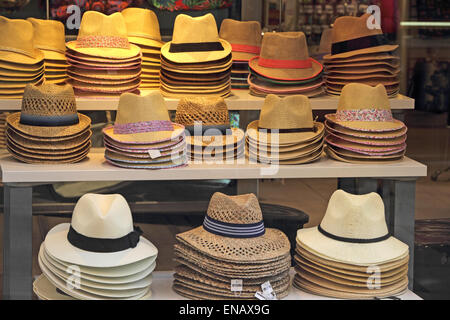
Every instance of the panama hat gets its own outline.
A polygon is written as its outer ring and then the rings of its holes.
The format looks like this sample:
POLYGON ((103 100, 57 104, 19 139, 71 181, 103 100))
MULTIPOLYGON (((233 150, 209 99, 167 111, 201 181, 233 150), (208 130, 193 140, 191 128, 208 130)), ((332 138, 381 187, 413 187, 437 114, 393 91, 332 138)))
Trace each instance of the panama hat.
POLYGON ((260 54, 262 36, 260 23, 256 21, 241 21, 230 19, 224 19, 221 24, 219 36, 230 43, 232 48, 232 59, 234 60, 247 61, 260 54))
POLYGON ((184 14, 180 14, 176 17, 173 30, 173 36, 172 41, 165 44, 161 49, 162 56, 167 59, 176 63, 191 63, 212 61, 222 59, 231 54, 231 46, 227 41, 220 39, 217 29, 217 25, 214 16, 210 13, 199 17, 191 17, 184 14))
POLYGON ((45 248, 50 255, 65 262, 82 266, 95 267, 116 267, 130 264, 157 255, 158 250, 153 244, 141 236, 141 232, 133 226, 132 214, 126 200, 119 194, 106 195, 92 194, 86 194, 78 200, 73 212, 71 223, 59 224, 49 231, 44 241, 45 248))
POLYGON ((140 55, 140 49, 137 45, 130 44, 127 38, 127 28, 122 14, 119 11, 108 16, 96 11, 88 11, 83 14, 77 40, 66 43, 68 49, 84 55, 115 59, 126 59, 140 55))
POLYGON ((46 60, 66 60, 65 55, 65 40, 64 25, 60 21, 52 20, 47 20, 32 18, 26 19, 33 25, 34 31, 34 46, 42 51, 46 60))
POLYGON ((44 61, 42 61, 38 63, 29 65, 17 63, 9 63, 11 62, 0 61, 0 70, 4 70, 4 71, 8 70, 15 71, 23 71, 27 73, 33 74, 42 70, 44 66, 44 61))
POLYGON ((161 39, 160 30, 158 19, 156 15, 153 11, 147 9, 137 8, 127 8, 121 12, 124 18, 127 30, 128 39, 130 42, 138 45, 142 45, 150 47, 160 48, 163 43, 161 39))

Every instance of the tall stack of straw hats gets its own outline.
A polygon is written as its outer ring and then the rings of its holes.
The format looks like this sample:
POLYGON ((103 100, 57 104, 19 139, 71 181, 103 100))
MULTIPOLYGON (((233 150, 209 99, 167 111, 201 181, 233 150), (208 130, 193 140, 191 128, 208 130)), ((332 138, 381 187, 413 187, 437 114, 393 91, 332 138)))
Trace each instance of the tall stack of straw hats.
POLYGON ((399 90, 399 79, 400 67, 399 58, 392 53, 398 48, 398 45, 390 45, 384 36, 381 29, 376 28, 368 29, 368 20, 373 17, 369 14, 365 14, 360 17, 352 17, 348 16, 337 18, 332 29, 332 41, 331 54, 324 56, 326 88, 327 92, 331 94, 339 95, 343 87, 348 83, 355 82, 371 85, 373 86, 379 84, 384 85, 389 96, 396 96, 399 90))
POLYGON ((121 12, 125 20, 129 42, 134 44, 140 47, 142 52, 142 68, 140 89, 159 89, 160 83, 160 73, 161 63, 160 54, 163 43, 161 39, 159 23, 156 14, 151 10, 139 8, 127 8, 121 12))
POLYGON ((351 83, 344 87, 340 96, 336 113, 325 115, 325 125, 327 133, 326 141, 328 155, 337 160, 353 163, 366 163, 371 162, 382 163, 401 160, 406 150, 407 128, 404 123, 393 118, 386 89, 380 84, 375 87, 357 83, 351 83))
POLYGON ((180 264, 175 270, 173 288, 179 294, 189 298, 198 299, 248 299, 255 298, 255 293, 262 290, 260 286, 268 280, 278 299, 285 297, 288 293, 290 283, 289 272, 291 262, 290 251, 290 242, 284 233, 277 229, 265 228, 261 210, 255 194, 248 194, 236 196, 230 196, 220 193, 215 193, 212 197, 202 226, 180 234, 176 235, 177 243, 175 247, 175 260, 180 264), (232 285, 234 279, 242 284, 238 288, 232 285))
POLYGON ((244 155, 244 131, 238 128, 231 128, 228 109, 224 99, 220 97, 194 97, 181 99, 176 110, 175 122, 184 126, 188 135, 186 139, 188 152, 191 160, 202 160, 218 161, 235 159, 244 155))
POLYGON ((107 162, 120 167, 142 169, 163 169, 184 166, 187 162, 184 129, 182 125, 171 122, 164 99, 159 91, 152 91, 141 96, 131 93, 125 93, 120 96, 116 119, 114 125, 103 129, 105 149, 105 157, 107 162))
POLYGON ((176 17, 174 25, 172 41, 165 44, 161 49, 161 91, 165 96, 174 97, 197 96, 220 96, 225 97, 231 94, 230 79, 230 72, 232 64, 231 49, 231 45, 226 41, 219 38, 216 22, 214 16, 209 13, 203 16, 194 18, 184 14, 180 14, 176 17))
POLYGON ((324 124, 314 121, 310 101, 306 96, 298 95, 281 98, 275 95, 270 94, 266 98, 262 107, 259 120, 255 120, 248 125, 246 135, 247 154, 250 160, 265 163, 292 164, 301 164, 315 161, 320 159, 323 152, 324 138, 324 124))
POLYGON ((260 54, 262 35, 260 23, 256 21, 239 21, 231 19, 224 19, 221 25, 219 34, 221 39, 228 41, 231 45, 232 49, 232 58, 233 62, 231 72, 231 87, 234 89, 248 89, 249 87, 247 80, 249 75, 248 66, 248 61, 252 58, 260 54))
POLYGON ((262 42, 261 52, 259 56, 254 57, 250 59, 249 64, 251 74, 249 75, 248 82, 250 86, 250 94, 258 96, 265 96, 268 94, 275 94, 281 96, 300 94, 310 97, 316 96, 323 93, 323 83, 322 76, 323 66, 314 59, 309 57, 308 48, 304 32, 280 32, 278 33, 265 33, 262 42))
POLYGON ((10 114, 7 112, 0 112, 0 147, 1 149, 5 149, 6 147, 6 117, 10 114))
POLYGON ((66 49, 65 46, 65 27, 60 21, 52 20, 46 20, 31 18, 26 19, 31 22, 34 28, 34 46, 42 51, 44 55, 45 72, 44 74, 46 82, 60 84, 65 82, 67 78, 67 68, 68 66, 65 54, 66 49))
POLYGON ((13 113, 6 118, 7 126, 7 149, 14 158, 27 163, 71 163, 80 161, 86 157, 91 147, 90 139, 92 132, 90 128, 91 118, 77 112, 75 97, 73 89, 69 84, 61 85, 45 83, 39 86, 27 85, 22 100, 21 112, 13 113))
POLYGON ((83 15, 77 39, 66 44, 66 52, 67 60, 70 65, 68 69, 69 82, 76 89, 77 94, 86 93, 102 95, 116 95, 126 92, 137 91, 140 84, 141 66, 142 57, 141 50, 138 46, 129 43, 125 21, 121 13, 117 12, 108 16, 95 11, 87 11, 83 15))
POLYGON ((152 273, 155 268, 158 250, 151 242, 141 236, 142 231, 133 225, 132 214, 125 198, 118 194, 101 195, 97 194, 85 194, 78 201, 73 211, 71 223, 63 223, 56 226, 49 231, 41 245, 38 257, 38 261, 42 274, 33 284, 33 290, 40 299, 47 300, 72 299, 89 300, 126 300, 149 299, 152 293, 150 288, 152 281, 152 273))
POLYGON ((296 275, 293 282, 294 287, 315 294, 337 298, 366 299, 398 295, 406 291, 408 284, 408 269, 409 253, 407 245, 390 235, 386 224, 383 199, 377 194, 353 195, 338 189, 330 198, 327 210, 321 223, 316 227, 298 230, 296 240, 297 244, 294 258, 295 262, 296 275))
POLYGON ((0 15, 0 29, 3 36, 0 37, 0 98, 5 99, 17 99, 22 97, 25 88, 27 84, 38 84, 42 82, 44 78, 44 53, 34 47, 34 35, 33 25, 28 21, 20 19, 9 19, 0 15))

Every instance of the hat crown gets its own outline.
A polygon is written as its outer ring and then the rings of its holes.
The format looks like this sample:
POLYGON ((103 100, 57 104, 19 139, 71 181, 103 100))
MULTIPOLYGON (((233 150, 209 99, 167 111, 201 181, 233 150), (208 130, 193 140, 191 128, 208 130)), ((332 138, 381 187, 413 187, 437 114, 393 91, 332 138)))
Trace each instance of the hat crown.
POLYGON ((176 17, 174 25, 172 43, 176 44, 181 43, 194 43, 217 42, 219 41, 219 38, 216 21, 214 17, 211 13, 206 14, 206 15, 198 17, 192 17, 184 14, 180 14, 176 17))
POLYGON ((369 29, 367 26, 367 21, 371 15, 367 13, 360 17, 346 16, 340 17, 336 19, 333 25, 332 32, 332 43, 334 43, 356 39, 368 36, 377 35, 382 34, 382 30, 377 28, 369 29))
POLYGON ((153 11, 147 9, 139 8, 127 8, 121 12, 124 19, 126 25, 128 37, 129 36, 143 37, 159 41, 161 41, 160 28, 158 19, 156 15, 153 11))
POLYGON ((78 35, 78 39, 85 37, 92 36, 117 37, 127 39, 127 30, 124 18, 120 12, 117 12, 110 15, 106 15, 102 13, 95 11, 88 11, 83 14, 78 35))
POLYGON ((338 190, 334 192, 329 201, 326 213, 320 225, 327 232, 336 236, 353 239, 373 239, 385 236, 388 232, 388 230, 385 219, 384 204, 382 199, 378 194, 373 192, 365 195, 356 195, 350 194, 342 190, 338 190))
POLYGON ((229 125, 230 121, 227 105, 222 97, 192 97, 188 98, 182 98, 178 104, 175 118, 175 122, 187 126, 193 126, 197 122, 202 122, 202 125, 229 125))
POLYGON ((309 54, 305 34, 302 32, 267 32, 263 36, 260 56, 265 59, 284 60, 305 60, 309 59, 309 54))
POLYGON ((338 103, 337 111, 350 110, 363 110, 367 109, 384 110, 391 110, 388 96, 386 90, 384 86, 380 84, 374 87, 368 85, 356 83, 351 83, 344 86, 341 93, 338 103))
POLYGON ((47 20, 32 18, 26 19, 33 25, 34 31, 34 47, 45 50, 51 50, 64 53, 65 51, 65 30, 64 26, 60 21, 52 20, 47 20))
POLYGON ((240 21, 232 19, 224 19, 221 25, 219 34, 220 38, 225 40, 232 44, 248 45, 255 46, 261 46, 262 37, 261 32, 261 27, 259 22, 255 21, 240 21))
POLYGON ((159 91, 154 91, 142 96, 132 93, 123 93, 120 97, 115 124, 126 124, 157 120, 170 121, 168 110, 163 97, 159 91))
POLYGON ((9 51, 24 54, 34 58, 34 33, 32 24, 28 21, 21 19, 9 19, 0 15, 0 29, 3 35, 0 39, 0 50, 9 51))
POLYGON ((213 195, 210 201, 207 212, 207 216, 213 219, 221 222, 237 224, 251 224, 261 222, 263 219, 262 212, 258 200, 254 194, 246 194, 234 196, 230 196, 216 191, 213 195))
POLYGON ((322 54, 331 52, 332 42, 332 29, 330 28, 326 28, 328 29, 323 30, 320 41, 318 53, 322 54))
POLYGON ((313 128, 314 126, 312 111, 309 99, 305 96, 301 95, 295 95, 282 98, 272 94, 268 94, 261 109, 259 123, 259 127, 267 129, 285 129, 308 128, 313 128))
POLYGON ((87 237, 106 239, 114 239, 124 237, 134 230, 133 225, 132 214, 127 202, 123 196, 119 194, 113 194, 105 195, 88 193, 82 196, 78 201, 73 212, 71 224, 75 231, 87 237))

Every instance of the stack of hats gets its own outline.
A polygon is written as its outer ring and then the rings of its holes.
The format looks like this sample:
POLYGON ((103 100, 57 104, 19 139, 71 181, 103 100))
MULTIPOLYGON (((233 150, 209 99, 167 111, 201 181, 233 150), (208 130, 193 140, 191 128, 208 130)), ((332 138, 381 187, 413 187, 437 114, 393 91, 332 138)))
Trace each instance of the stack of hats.
POLYGON ((326 141, 328 155, 337 160, 353 163, 366 163, 370 162, 381 163, 402 160, 406 150, 407 128, 404 123, 393 118, 387 93, 384 87, 380 84, 375 87, 357 83, 351 83, 344 87, 340 96, 336 113, 325 115, 325 125, 327 133, 326 141))
POLYGON ((73 89, 69 84, 61 85, 46 83, 39 86, 27 85, 22 100, 21 112, 13 113, 6 118, 7 126, 7 149, 15 159, 28 163, 47 163, 51 164, 62 163, 72 163, 77 162, 85 158, 90 150, 91 144, 90 138, 92 134, 90 127, 91 119, 83 114, 77 113, 76 103, 73 89))
POLYGON ((161 64, 160 54, 163 43, 161 39, 159 24, 156 14, 154 12, 147 9, 137 8, 126 8, 122 13, 127 27, 128 41, 140 47, 142 52, 142 68, 140 89, 158 89, 160 86, 160 75, 159 75, 161 64))
POLYGON ((127 168, 148 169, 159 169, 185 166, 187 162, 186 151, 186 146, 183 126, 176 123, 171 122, 164 98, 159 91, 152 91, 142 96, 131 93, 125 93, 120 96, 116 119, 114 125, 103 129, 105 149, 105 157, 108 162, 116 166, 127 168))
POLYGON ((194 18, 184 14, 179 14, 175 19, 173 35, 172 41, 165 44, 161 49, 161 90, 164 95, 170 97, 201 96, 220 96, 225 97, 231 94, 230 79, 230 73, 232 64, 231 49, 231 45, 226 41, 219 38, 216 22, 214 16, 210 13, 203 16, 194 18))
POLYGON ((330 198, 327 210, 321 223, 316 227, 298 230, 296 240, 297 244, 294 257, 296 273, 293 283, 294 287, 313 294, 337 298, 360 299, 378 298, 399 295, 408 289, 408 271, 409 253, 407 245, 390 235, 386 224, 383 199, 377 194, 353 195, 338 189, 330 198))
POLYGON ((181 99, 176 110, 175 122, 184 126, 187 134, 187 147, 191 160, 208 161, 220 162, 224 160, 231 160, 241 157, 244 153, 245 144, 244 143, 244 131, 238 128, 230 128, 230 122, 228 108, 223 98, 219 97, 194 97, 181 99))
POLYGON ((324 126, 322 123, 313 121, 313 116, 311 106, 309 100, 306 96, 298 95, 281 98, 271 94, 267 96, 261 109, 259 120, 255 120, 248 125, 246 135, 247 155, 250 160, 265 163, 290 164, 301 164, 315 161, 320 159, 323 152, 324 138, 324 126))
POLYGON ((397 49, 399 45, 389 45, 381 30, 376 28, 368 29, 368 22, 371 14, 365 14, 360 17, 352 17, 348 16, 337 18, 332 29, 332 41, 331 54, 324 56, 326 89, 328 93, 338 95, 346 84, 356 82, 374 86, 378 84, 384 84, 390 97, 396 96, 399 90, 399 79, 400 67, 399 58, 393 55, 393 51, 397 49))
POLYGON ((6 147, 6 117, 10 114, 7 112, 0 112, 0 149, 5 149, 6 147))
POLYGON ((33 284, 33 290, 40 299, 45 300, 73 299, 82 300, 126 300, 149 299, 152 293, 150 288, 152 281, 152 273, 155 268, 158 250, 153 244, 142 236, 142 231, 133 225, 132 213, 125 198, 118 194, 103 195, 97 194, 85 194, 78 201, 73 211, 71 223, 63 223, 54 227, 49 231, 41 245, 38 257, 38 261, 42 274, 33 284))
POLYGON ((175 270, 173 288, 179 294, 189 298, 198 299, 254 299, 257 292, 261 292, 261 285, 268 281, 277 298, 281 299, 288 294, 290 283, 289 271, 291 263, 290 248, 290 242, 284 233, 277 229, 265 228, 262 213, 256 196, 252 194, 230 196, 217 192, 212 197, 202 226, 186 232, 176 235, 177 243, 175 247, 175 260, 180 264, 175 270))
POLYGON ((108 16, 95 11, 87 11, 83 15, 77 40, 66 43, 67 49, 66 54, 67 60, 70 65, 68 71, 69 81, 77 91, 77 94, 85 92, 110 95, 116 95, 125 92, 131 92, 136 91, 140 84, 141 64, 141 51, 139 47, 129 43, 127 36, 127 31, 124 19, 121 13, 118 12, 108 16))
POLYGON ((305 34, 302 32, 280 32, 278 33, 265 33, 262 42, 261 52, 260 55, 250 59, 249 64, 251 74, 249 75, 248 82, 250 86, 250 94, 258 96, 265 96, 268 94, 275 94, 281 96, 300 94, 310 97, 316 96, 323 93, 322 87, 323 83, 322 76, 323 66, 318 62, 309 56, 305 34))
POLYGON ((234 89, 248 89, 249 87, 247 80, 249 75, 248 66, 248 61, 254 57, 260 54, 262 36, 260 23, 256 21, 239 21, 231 19, 224 19, 221 25, 219 34, 221 39, 228 41, 231 45, 232 51, 232 58, 233 62, 231 72, 231 87, 234 89))
POLYGON ((60 21, 52 20, 46 20, 31 18, 26 19, 31 22, 34 28, 34 46, 42 51, 44 55, 45 73, 45 82, 60 84, 65 82, 67 78, 67 68, 68 66, 65 54, 65 27, 60 21))
POLYGON ((20 19, 10 19, 0 16, 0 28, 2 35, 0 38, 0 98, 5 99, 18 99, 22 97, 25 88, 27 84, 38 84, 42 82, 44 78, 44 54, 38 49, 34 48, 33 25, 28 21, 20 19))

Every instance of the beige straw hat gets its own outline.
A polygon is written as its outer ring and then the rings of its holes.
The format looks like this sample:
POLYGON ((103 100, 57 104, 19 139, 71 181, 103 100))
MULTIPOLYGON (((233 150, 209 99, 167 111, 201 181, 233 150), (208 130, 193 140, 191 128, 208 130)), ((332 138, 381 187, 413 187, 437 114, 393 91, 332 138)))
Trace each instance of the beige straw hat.
POLYGON ((31 22, 34 28, 34 46, 42 51, 46 60, 66 60, 65 53, 65 29, 64 25, 60 21, 52 20, 47 20, 32 18, 26 19, 31 22))
POLYGON ((160 33, 160 29, 158 19, 156 15, 153 11, 147 9, 137 8, 127 8, 121 12, 124 18, 127 30, 127 33, 129 42, 139 45, 142 45, 150 47, 160 48, 163 44, 160 33))
POLYGON ((260 23, 256 21, 241 21, 230 19, 224 19, 221 24, 219 36, 230 43, 232 48, 232 59, 239 61, 247 61, 256 56, 259 55, 261 47, 262 35, 260 23))

